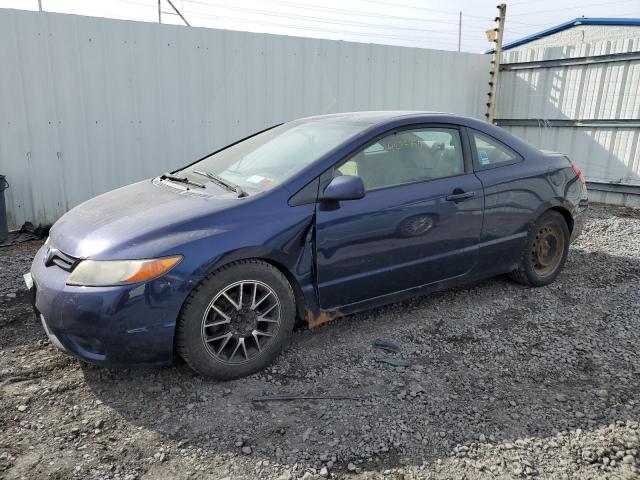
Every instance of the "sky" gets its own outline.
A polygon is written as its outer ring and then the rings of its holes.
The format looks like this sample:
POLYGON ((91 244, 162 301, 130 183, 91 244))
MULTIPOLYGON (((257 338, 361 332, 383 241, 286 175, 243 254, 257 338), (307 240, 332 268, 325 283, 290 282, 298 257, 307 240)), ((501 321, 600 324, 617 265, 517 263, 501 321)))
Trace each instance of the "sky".
MULTIPOLYGON (((289 35, 451 50, 458 50, 459 15, 462 11, 461 51, 482 52, 492 46, 486 39, 485 31, 494 27, 498 0, 171 0, 192 26, 281 34, 289 35)), ((517 0, 507 3, 505 42, 511 41, 577 17, 640 17, 640 0, 517 0)), ((153 22, 158 22, 158 0, 40 0, 45 11, 153 22)), ((12 8, 38 10, 38 0, 0 0, 0 8, 12 8)), ((184 24, 166 0, 161 0, 161 23, 184 24)))

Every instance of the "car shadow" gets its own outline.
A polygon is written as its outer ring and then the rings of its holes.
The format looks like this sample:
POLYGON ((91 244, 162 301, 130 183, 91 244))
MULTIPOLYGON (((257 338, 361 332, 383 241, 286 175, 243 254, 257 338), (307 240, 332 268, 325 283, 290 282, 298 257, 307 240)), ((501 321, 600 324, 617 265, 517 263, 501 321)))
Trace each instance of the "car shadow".
POLYGON ((591 431, 614 422, 640 420, 640 358, 637 352, 640 337, 631 294, 640 287, 640 260, 585 250, 573 248, 562 276, 548 288, 525 288, 502 277, 357 314, 312 330, 296 329, 290 347, 268 369, 241 380, 217 382, 194 375, 185 364, 154 370, 114 370, 83 366, 84 378, 98 399, 118 412, 127 422, 210 453, 241 453, 241 447, 249 446, 254 459, 319 468, 332 460, 337 468, 344 468, 349 461, 361 468, 382 469, 402 465, 418 465, 448 455, 456 445, 484 441, 506 443, 528 438, 548 438, 563 430, 591 431), (343 395, 349 399, 300 400, 265 402, 253 400, 266 395, 343 395), (389 339, 399 345, 402 351, 396 355, 371 348, 375 338, 389 339), (397 367, 375 360, 384 357, 400 357, 411 361, 410 367, 397 367))

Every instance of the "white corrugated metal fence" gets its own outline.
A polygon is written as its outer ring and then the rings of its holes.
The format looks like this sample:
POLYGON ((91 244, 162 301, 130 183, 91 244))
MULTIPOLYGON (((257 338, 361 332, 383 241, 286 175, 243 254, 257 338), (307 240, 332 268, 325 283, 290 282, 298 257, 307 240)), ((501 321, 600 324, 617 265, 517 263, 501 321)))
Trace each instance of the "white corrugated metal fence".
POLYGON ((640 206, 637 195, 635 199, 597 193, 596 184, 624 186, 619 191, 640 189, 640 53, 640 37, 593 41, 572 45, 523 47, 503 53, 503 66, 499 86, 497 123, 537 147, 567 153, 584 171, 588 181, 595 183, 591 198, 598 200, 640 206))
POLYGON ((13 228, 28 220, 36 224, 53 222, 68 209, 93 196, 122 185, 178 167, 217 148, 270 125, 303 116, 343 111, 394 109, 437 110, 482 117, 489 59, 484 55, 166 25, 46 13, 0 9, 0 124, 0 174, 6 175, 12 187, 7 191, 9 220, 13 228))

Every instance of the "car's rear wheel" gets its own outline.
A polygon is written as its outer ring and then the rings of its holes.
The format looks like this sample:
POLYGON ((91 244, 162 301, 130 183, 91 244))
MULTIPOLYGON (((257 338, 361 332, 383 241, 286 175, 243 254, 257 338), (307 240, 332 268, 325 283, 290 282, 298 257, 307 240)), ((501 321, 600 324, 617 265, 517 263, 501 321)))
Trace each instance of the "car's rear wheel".
POLYGON ((289 283, 282 273, 270 264, 257 260, 245 260, 228 265, 209 276, 195 288, 186 301, 178 321, 176 344, 177 351, 191 368, 203 375, 222 380, 227 380, 242 377, 258 371, 271 363, 289 340, 295 320, 295 306, 293 292, 289 283))
POLYGON ((552 283, 557 277, 565 264, 568 253, 570 234, 567 224, 563 216, 555 211, 547 211, 536 221, 529 233, 526 245, 521 257, 519 267, 511 273, 511 277, 520 283, 533 286, 543 286, 552 283))

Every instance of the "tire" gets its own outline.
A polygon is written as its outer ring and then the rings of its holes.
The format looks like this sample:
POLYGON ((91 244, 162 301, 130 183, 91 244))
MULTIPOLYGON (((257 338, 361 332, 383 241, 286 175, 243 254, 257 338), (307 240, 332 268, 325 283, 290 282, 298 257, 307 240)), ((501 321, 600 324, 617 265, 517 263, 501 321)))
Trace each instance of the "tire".
POLYGON ((295 320, 295 301, 291 286, 282 273, 270 264, 257 260, 243 260, 225 266, 205 278, 191 293, 185 302, 178 320, 176 335, 176 348, 178 353, 192 369, 204 376, 220 380, 229 380, 249 375, 270 365, 290 339, 295 320))
POLYGON ((522 284, 539 287, 547 285, 555 281, 566 261, 568 253, 570 238, 570 233, 565 219, 560 213, 553 211, 547 211, 539 217, 530 230, 525 247, 521 255, 518 267, 510 273, 510 277, 515 281, 522 284))

